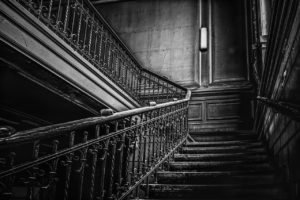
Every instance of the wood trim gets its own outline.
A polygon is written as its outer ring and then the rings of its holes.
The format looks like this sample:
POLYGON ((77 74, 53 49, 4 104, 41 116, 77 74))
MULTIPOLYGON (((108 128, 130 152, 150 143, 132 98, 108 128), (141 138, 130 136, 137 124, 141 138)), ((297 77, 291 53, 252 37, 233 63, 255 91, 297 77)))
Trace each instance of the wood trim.
POLYGON ((209 34, 208 33, 209 37, 208 43, 209 41, 208 49, 209 47, 208 51, 209 59, 208 57, 209 63, 208 61, 209 65, 209 84, 212 84, 213 82, 213 65, 212 48, 213 48, 212 41, 212 31, 213 33, 212 28, 213 30, 212 21, 212 0, 208 0, 208 5, 209 9, 208 13, 209 13, 208 22, 209 26, 208 30, 209 34))
MULTIPOLYGON (((65 62, 66 62, 75 69, 95 84, 98 84, 99 87, 108 92, 102 85, 100 85, 93 80, 91 76, 87 76, 86 72, 87 74, 93 74, 93 76, 98 78, 102 82, 110 86, 108 91, 114 91, 115 95, 120 95, 122 99, 115 97, 123 105, 128 108, 138 107, 140 105, 128 95, 100 72, 85 59, 71 48, 69 45, 56 35, 49 29, 43 24, 32 16, 28 11, 20 7, 16 8, 9 7, 5 4, 1 2, 1 10, 2 16, 7 19, 7 23, 8 22, 12 24, 9 26, 14 26, 22 32, 25 32, 37 42, 38 42, 50 51, 59 57, 65 62), (78 67, 75 67, 76 64, 83 66, 86 73, 83 73, 78 67), (58 52, 60 51, 64 51, 64 53, 58 52), (44 39, 42 38, 47 38, 47 40, 44 39), (46 42, 49 39, 48 43, 46 42), (74 62, 69 61, 73 60, 74 62), (52 46, 55 45, 56 47, 52 46)), ((1 33, 1 39, 7 44, 11 46, 20 52, 27 54, 27 56, 34 60, 46 69, 59 76, 59 77, 63 77, 65 75, 60 73, 53 68, 49 68, 48 64, 39 58, 32 54, 32 52, 25 49, 14 41, 15 39, 7 38, 11 36, 9 36, 4 33, 1 33)), ((100 102, 109 107, 108 102, 103 102, 97 97, 89 93, 77 83, 76 83, 69 79, 64 79, 69 83, 75 87, 88 95, 92 98, 100 102)))

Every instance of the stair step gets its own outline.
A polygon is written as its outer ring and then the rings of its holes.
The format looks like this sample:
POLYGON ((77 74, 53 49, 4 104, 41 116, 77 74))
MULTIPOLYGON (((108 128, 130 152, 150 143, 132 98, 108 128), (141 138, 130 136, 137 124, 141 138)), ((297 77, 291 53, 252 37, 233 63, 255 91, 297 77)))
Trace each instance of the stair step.
MULTIPOLYGON (((156 184, 149 184, 149 199, 184 200, 196 200, 196 199, 209 200, 287 200, 286 195, 280 186, 281 180, 277 179, 275 175, 275 171, 268 159, 268 156, 263 144, 257 140, 257 135, 247 131, 245 132, 222 132, 202 133, 192 134, 192 137, 198 142, 189 142, 182 147, 180 153, 174 154, 174 161, 169 163, 169 171, 158 171, 156 174, 156 184)), ((141 189, 145 190, 147 185, 142 185, 141 189)))
POLYGON ((263 144, 260 142, 255 141, 257 140, 233 140, 231 141, 216 141, 198 142, 194 142, 188 143, 183 146, 188 147, 209 147, 226 146, 235 146, 252 145, 258 145, 262 146, 263 144))
POLYGON ((269 163, 260 163, 258 164, 245 161, 212 161, 208 162, 204 161, 197 161, 193 162, 170 162, 169 166, 171 171, 182 170, 187 170, 198 171, 203 170, 207 171, 226 170, 226 171, 231 170, 257 170, 264 171, 273 170, 269 163))
POLYGON ((264 197, 268 198, 277 197, 284 197, 282 192, 277 185, 273 184, 256 184, 252 185, 248 184, 243 185, 239 184, 232 184, 210 185, 192 185, 184 184, 186 185, 164 184, 149 184, 150 198, 156 197, 161 198, 169 198, 174 197, 178 198, 189 197, 220 197, 220 199, 224 197, 247 197, 249 196, 254 197, 258 196, 259 197, 264 197))
POLYGON ((165 184, 205 184, 219 184, 224 183, 235 184, 239 183, 240 184, 255 184, 266 183, 271 184, 276 182, 274 175, 270 174, 249 174, 234 172, 235 171, 228 172, 224 171, 208 172, 178 172, 167 171, 163 172, 158 172, 156 175, 159 184, 165 184))
POLYGON ((260 162, 267 161, 268 159, 267 155, 259 155, 255 152, 250 152, 246 153, 223 153, 203 154, 175 154, 174 156, 174 160, 177 161, 236 161, 238 160, 243 161, 260 162))
POLYGON ((264 153, 266 152, 264 148, 260 146, 230 146, 226 147, 183 147, 181 151, 183 152, 181 153, 191 153, 197 154, 210 153, 222 153, 227 152, 225 153, 242 152, 256 152, 260 154, 264 153))
POLYGON ((192 137, 195 141, 200 142, 205 142, 214 141, 212 142, 221 141, 228 141, 245 140, 256 140, 258 136, 252 133, 248 133, 226 132, 215 132, 209 133, 209 132, 207 133, 195 133, 191 134, 192 137))
MULTIPOLYGON (((243 197, 242 199, 240 198, 229 197, 229 198, 224 197, 220 198, 215 198, 211 197, 209 198, 201 198, 201 200, 288 200, 287 198, 283 197, 272 197, 268 198, 262 197, 264 198, 256 197, 243 197)), ((145 199, 139 198, 139 200, 199 200, 199 198, 197 197, 193 198, 162 198, 149 198, 145 199)), ((137 199, 133 199, 131 200, 135 200, 137 199)))

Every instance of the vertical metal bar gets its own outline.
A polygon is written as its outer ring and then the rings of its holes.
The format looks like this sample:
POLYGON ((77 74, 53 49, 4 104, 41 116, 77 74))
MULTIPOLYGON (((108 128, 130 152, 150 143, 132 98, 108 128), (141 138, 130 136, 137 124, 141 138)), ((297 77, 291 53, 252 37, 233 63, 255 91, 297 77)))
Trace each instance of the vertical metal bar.
POLYGON ((42 12, 43 6, 43 0, 40 0, 40 5, 38 10, 38 14, 37 18, 39 19, 42 12))
MULTIPOLYGON (((30 200, 33 199, 34 189, 33 187, 35 183, 36 179, 37 171, 39 170, 38 166, 33 166, 31 170, 28 178, 27 189, 26 199, 30 200)), ((35 140, 33 144, 32 155, 32 159, 34 160, 38 159, 39 155, 40 146, 40 142, 39 140, 35 140)))
POLYGON ((59 5, 57 12, 57 17, 55 25, 57 30, 58 32, 59 30, 59 24, 62 22, 58 20, 61 20, 59 19, 61 14, 61 0, 59 0, 58 7, 59 5))
MULTIPOLYGON (((70 154, 66 156, 66 172, 64 190, 64 194, 63 198, 64 200, 68 200, 69 198, 69 194, 70 178, 71 170, 72 166, 72 162, 74 154, 72 151, 70 154)), ((69 141, 68 147, 70 148, 74 145, 74 141, 75 133, 74 131, 70 133, 69 139, 68 143, 69 141)))
MULTIPOLYGON (((83 187, 84 177, 85 173, 86 159, 87 152, 88 148, 86 146, 85 148, 80 150, 80 165, 81 165, 79 170, 80 176, 79 174, 78 186, 79 184, 78 199, 80 200, 82 199, 83 187)), ((88 132, 86 131, 84 131, 83 141, 82 141, 83 143, 87 142, 88 132)))
MULTIPOLYGON (((135 169, 136 157, 137 139, 137 133, 138 128, 137 127, 134 131, 133 129, 133 139, 134 141, 133 146, 134 144, 133 149, 133 153, 132 162, 131 171, 132 169, 131 174, 131 184, 134 184, 136 177, 135 178, 135 173, 136 167, 135 169)), ((136 125, 137 123, 137 119, 135 118, 133 123, 136 125)))
POLYGON ((86 48, 88 47, 87 42, 87 37, 88 37, 87 35, 88 31, 89 21, 90 17, 88 11, 84 11, 87 12, 84 14, 86 14, 85 18, 86 17, 84 21, 85 23, 85 27, 84 34, 83 43, 82 50, 84 54, 87 54, 87 50, 86 48))
POLYGON ((109 166, 110 167, 108 173, 107 193, 107 199, 113 200, 112 199, 114 198, 113 195, 114 180, 114 173, 115 163, 116 145, 116 138, 111 138, 110 142, 109 155, 110 155, 109 166))
POLYGON ((51 14, 52 10, 53 0, 50 0, 49 4, 49 8, 48 11, 49 9, 48 13, 47 22, 48 20, 48 25, 51 24, 51 14))
POLYGON ((74 43, 75 42, 73 38, 75 38, 73 37, 77 35, 74 33, 74 31, 75 21, 77 13, 76 12, 78 3, 77 0, 75 0, 75 1, 71 7, 73 9, 73 13, 72 16, 73 16, 70 32, 70 36, 69 38, 71 43, 74 43))
POLYGON ((81 28, 82 23, 83 9, 83 5, 81 4, 80 3, 78 7, 80 11, 79 23, 78 26, 77 34, 77 38, 76 45, 79 50, 80 48, 80 42, 81 28))
MULTIPOLYGON (((98 144, 93 146, 91 150, 92 156, 92 164, 90 186, 89 199, 92 200, 94 196, 95 176, 97 164, 98 158, 98 144)), ((99 137, 100 133, 100 125, 96 125, 95 132, 95 139, 97 139, 99 137)))
POLYGON ((92 57, 93 62, 95 62, 97 59, 97 50, 98 44, 97 46, 98 42, 99 32, 99 26, 97 22, 96 24, 96 29, 94 33, 95 35, 94 34, 95 39, 94 44, 93 50, 94 49, 92 57))
POLYGON ((64 26, 63 33, 65 36, 66 38, 67 36, 67 29, 69 18, 70 17, 69 14, 69 6, 70 2, 69 1, 71 0, 67 0, 67 5, 66 9, 65 14, 64 26))
MULTIPOLYGON (((106 166, 108 151, 109 143, 109 139, 107 139, 107 140, 103 142, 102 154, 99 160, 101 161, 101 163, 99 167, 100 168, 99 173, 100 177, 99 186, 99 191, 96 199, 99 200, 103 200, 105 194, 104 193, 105 180, 106 174, 106 166)), ((106 132, 107 134, 107 130, 106 128, 106 132)))
POLYGON ((91 20, 90 35, 88 45, 88 53, 87 53, 92 60, 93 56, 92 57, 91 52, 92 38, 93 40, 92 35, 93 37, 94 22, 95 21, 94 16, 91 18, 91 20))
POLYGON ((98 55, 99 53, 99 58, 98 63, 99 61, 100 66, 103 65, 102 55, 103 51, 102 52, 103 44, 103 36, 104 34, 103 27, 101 24, 99 31, 100 37, 99 35, 100 39, 99 47, 99 51, 98 55))
MULTIPOLYGON (((115 193, 118 197, 121 192, 122 175, 123 161, 124 148, 125 138, 125 133, 123 133, 123 134, 119 136, 120 138, 118 139, 120 139, 117 145, 118 145, 117 150, 118 159, 117 162, 116 169, 115 186, 116 184, 115 193)), ((125 128, 125 124, 123 122, 121 126, 123 130, 125 128)), ((117 129, 116 130, 117 132, 117 129)))

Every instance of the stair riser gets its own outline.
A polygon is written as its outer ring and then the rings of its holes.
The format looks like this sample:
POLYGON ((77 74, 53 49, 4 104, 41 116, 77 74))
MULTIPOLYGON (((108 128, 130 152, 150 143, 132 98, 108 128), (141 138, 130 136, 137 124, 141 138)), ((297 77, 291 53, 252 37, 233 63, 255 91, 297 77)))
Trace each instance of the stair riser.
POLYGON ((234 197, 241 197, 241 198, 250 196, 253 197, 259 197, 272 198, 282 196, 282 194, 280 194, 276 188, 229 188, 225 189, 213 188, 168 188, 154 189, 150 188, 150 198, 203 198, 212 197, 216 198, 219 197, 220 199, 234 197))
POLYGON ((214 149, 196 148, 182 148, 181 153, 184 154, 200 154, 217 153, 225 153, 223 152, 230 153, 248 153, 246 152, 252 153, 256 153, 262 155, 260 154, 265 154, 265 150, 262 148, 257 148, 241 149, 243 148, 237 149, 225 149, 227 150, 221 149, 214 149))
POLYGON ((213 142, 202 142, 188 143, 183 146, 187 147, 220 147, 237 146, 263 146, 263 144, 258 142, 249 140, 244 140, 246 141, 237 141, 213 142))
POLYGON ((255 140, 256 138, 255 136, 251 135, 236 135, 238 136, 230 135, 203 135, 199 136, 195 136, 193 137, 196 142, 210 142, 227 141, 234 141, 238 140, 242 141, 255 140))
POLYGON ((226 184, 262 184, 260 183, 268 184, 272 184, 276 182, 275 178, 272 176, 230 176, 226 175, 212 176, 198 175, 180 174, 182 175, 174 174, 163 174, 163 173, 157 175, 157 180, 159 184, 226 184))
POLYGON ((195 171, 218 171, 245 170, 253 170, 266 171, 270 171, 274 169, 267 164, 242 164, 244 165, 238 164, 218 164, 214 165, 210 164, 203 164, 193 163, 187 164, 171 163, 169 167, 170 167, 170 171, 188 171, 186 170, 195 171))
POLYGON ((184 154, 180 154, 182 155, 175 155, 174 160, 177 161, 188 161, 186 162, 193 161, 247 161, 253 163, 265 162, 269 160, 268 159, 267 156, 250 156, 246 154, 242 155, 232 155, 228 154, 222 155, 206 155, 188 154, 190 155, 184 154))

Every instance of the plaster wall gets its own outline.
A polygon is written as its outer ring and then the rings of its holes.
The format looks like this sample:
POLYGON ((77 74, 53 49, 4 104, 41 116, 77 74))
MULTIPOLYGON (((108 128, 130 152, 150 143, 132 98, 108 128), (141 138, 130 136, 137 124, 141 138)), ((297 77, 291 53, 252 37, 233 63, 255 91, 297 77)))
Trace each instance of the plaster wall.
POLYGON ((135 55, 145 67, 176 82, 180 83, 186 86, 194 81, 194 76, 195 62, 194 58, 196 44, 195 33, 197 14, 197 1, 189 0, 166 0, 162 1, 156 0, 151 0, 147 1, 131 1, 107 4, 101 5, 96 8, 99 10, 113 27, 119 35, 132 50, 135 55))

